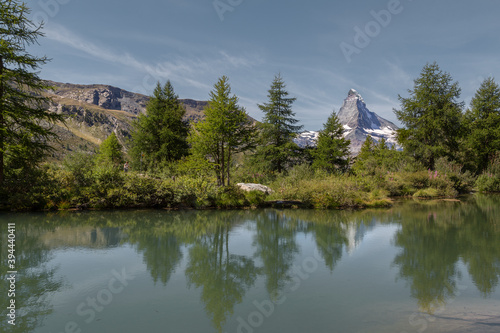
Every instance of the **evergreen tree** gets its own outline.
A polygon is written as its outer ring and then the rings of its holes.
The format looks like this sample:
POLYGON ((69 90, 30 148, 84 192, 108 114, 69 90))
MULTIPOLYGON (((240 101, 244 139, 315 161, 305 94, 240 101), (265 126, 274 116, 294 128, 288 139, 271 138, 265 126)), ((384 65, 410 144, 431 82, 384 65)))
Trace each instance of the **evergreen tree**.
POLYGON ((30 11, 26 4, 13 0, 0 1, 0 184, 3 184, 5 171, 35 167, 47 153, 54 149, 49 144, 50 140, 57 137, 47 124, 63 120, 62 115, 47 112, 48 98, 43 97, 43 92, 50 88, 38 77, 37 70, 49 60, 45 57, 38 57, 30 55, 26 50, 27 47, 38 43, 38 38, 43 36, 42 25, 36 26, 28 18, 30 11))
POLYGON ((355 158, 355 162, 352 168, 355 173, 359 175, 364 175, 370 173, 368 169, 373 164, 369 161, 374 159, 375 145, 374 141, 370 135, 367 136, 361 148, 359 154, 355 158))
POLYGON ((316 148, 313 152, 314 161, 313 163, 313 167, 325 170, 330 173, 333 173, 338 171, 345 172, 349 164, 349 150, 350 140, 346 140, 343 136, 344 129, 339 120, 336 113, 334 111, 323 126, 323 130, 319 132, 319 134, 316 148))
POLYGON ((274 79, 268 92, 268 102, 258 106, 264 113, 261 131, 261 145, 256 153, 256 158, 265 161, 269 164, 268 169, 280 173, 293 164, 293 161, 297 159, 300 148, 292 141, 297 135, 303 126, 294 125, 299 121, 295 118, 295 114, 292 110, 292 105, 296 99, 288 97, 289 93, 285 90, 286 86, 280 74, 278 74, 274 79))
POLYGON ((111 162, 112 164, 119 165, 123 163, 124 159, 123 160, 122 146, 119 142, 114 132, 113 132, 100 144, 99 151, 96 159, 100 162, 111 162))
POLYGON ((146 107, 146 114, 141 114, 133 124, 131 153, 136 167, 142 159, 144 164, 147 168, 157 167, 163 163, 176 161, 187 155, 188 151, 187 137, 189 130, 189 124, 183 120, 185 114, 185 110, 174 91, 173 86, 169 80, 162 89, 159 81, 153 94, 146 107))
POLYGON ((500 88, 493 78, 487 78, 482 83, 471 102, 470 109, 465 113, 464 126, 466 130, 466 135, 464 138, 465 158, 468 169, 479 174, 488 167, 489 161, 493 160, 496 153, 500 152, 500 88))
POLYGON ((352 167, 353 171, 358 175, 370 175, 372 176, 377 175, 381 176, 389 172, 399 172, 403 170, 412 170, 421 168, 421 166, 415 165, 414 160, 408 156, 405 152, 397 151, 393 145, 391 149, 385 138, 381 138, 378 142, 374 141, 371 136, 367 136, 365 141, 361 148, 360 153, 356 156, 355 161, 352 167))
POLYGON ((209 161, 213 166, 219 186, 225 186, 230 184, 230 172, 232 165, 232 160, 235 154, 250 149, 254 143, 255 129, 245 110, 238 105, 238 99, 236 95, 231 96, 231 89, 227 77, 224 76, 218 80, 210 94, 209 106, 205 110, 205 118, 201 121, 194 125, 194 128, 189 137, 193 155, 197 156, 209 161))
POLYGON ((435 161, 440 157, 448 157, 453 160, 457 159, 458 143, 461 130, 461 122, 463 103, 458 101, 461 91, 457 82, 453 83, 450 74, 442 71, 437 63, 425 65, 422 71, 420 77, 415 80, 413 90, 409 90, 410 98, 399 97, 401 104, 401 110, 394 110, 398 118, 407 127, 397 130, 398 140, 404 149, 427 168, 434 169, 435 161))

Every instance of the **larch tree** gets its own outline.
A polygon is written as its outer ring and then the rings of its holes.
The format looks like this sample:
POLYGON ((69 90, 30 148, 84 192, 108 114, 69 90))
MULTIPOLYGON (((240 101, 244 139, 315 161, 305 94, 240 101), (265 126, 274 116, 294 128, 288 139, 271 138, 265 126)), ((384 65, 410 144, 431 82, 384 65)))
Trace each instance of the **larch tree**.
POLYGON ((436 160, 440 157, 447 157, 453 160, 457 160, 458 144, 461 133, 461 126, 463 102, 459 102, 461 90, 457 82, 453 82, 451 75, 441 70, 436 63, 425 65, 418 79, 414 80, 414 89, 409 91, 410 97, 406 98, 399 96, 401 110, 394 110, 397 117, 405 127, 397 130, 397 139, 404 149, 408 153, 427 168, 434 169, 436 160))
POLYGON ((119 165, 123 163, 124 159, 123 157, 122 146, 118 140, 118 139, 113 131, 101 144, 97 156, 97 160, 101 162, 110 162, 115 165, 119 165))
POLYGON ((470 108, 466 113, 464 119, 464 128, 466 132, 464 138, 465 159, 468 165, 470 170, 479 174, 487 168, 490 161, 492 161, 496 154, 500 153, 500 87, 491 77, 484 80, 471 101, 470 108))
POLYGON ((38 44, 38 38, 43 36, 42 30, 42 24, 36 26, 28 17, 31 11, 24 3, 13 0, 0 1, 0 186, 4 182, 6 170, 23 169, 29 167, 35 167, 52 149, 50 141, 58 138, 51 128, 51 124, 63 120, 62 116, 48 111, 49 100, 44 93, 50 88, 38 75, 37 70, 49 60, 45 57, 39 57, 29 54, 26 49, 29 46, 38 44))
POLYGON ((234 155, 240 152, 243 152, 253 147, 255 139, 255 128, 253 123, 248 116, 245 110, 238 105, 238 97, 235 95, 231 95, 231 88, 227 77, 223 76, 218 80, 210 94, 209 104, 205 111, 205 115, 204 119, 195 124, 193 129, 190 134, 189 141, 193 155, 207 160, 213 167, 217 180, 219 186, 225 186, 230 184, 232 163, 234 155))

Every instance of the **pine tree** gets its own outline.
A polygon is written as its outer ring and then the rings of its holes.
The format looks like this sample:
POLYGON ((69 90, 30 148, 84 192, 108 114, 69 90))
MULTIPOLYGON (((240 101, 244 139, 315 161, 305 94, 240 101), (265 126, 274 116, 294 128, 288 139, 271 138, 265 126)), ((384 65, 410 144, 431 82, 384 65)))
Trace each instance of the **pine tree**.
POLYGON ((297 157, 300 148, 292 141, 303 127, 303 126, 294 125, 299 121, 295 118, 295 114, 292 110, 292 105, 296 99, 288 97, 289 93, 285 90, 286 86, 280 74, 278 74, 274 79, 268 92, 268 102, 258 106, 264 113, 261 132, 261 145, 256 153, 256 157, 269 163, 269 167, 270 171, 276 171, 280 173, 290 166, 297 157))
POLYGON ((422 71, 420 77, 415 80, 413 90, 409 90, 410 98, 399 97, 401 104, 401 110, 394 110, 398 119, 407 127, 397 130, 397 137, 404 149, 427 168, 434 169, 435 161, 440 157, 447 157, 453 160, 457 159, 458 143, 461 132, 461 123, 463 103, 458 101, 461 91, 457 82, 453 83, 450 74, 442 71, 436 63, 425 65, 422 71))
POLYGON ((30 167, 34 167, 53 149, 49 142, 57 137, 48 124, 63 120, 62 115, 48 112, 47 106, 50 100, 42 95, 49 87, 40 79, 36 71, 49 60, 45 57, 38 57, 30 55, 26 50, 27 47, 38 43, 38 38, 43 36, 42 25, 36 26, 28 18, 30 11, 26 4, 13 0, 0 1, 0 184, 3 184, 5 171, 30 167))
POLYGON ((479 174, 488 167, 489 161, 493 160, 496 153, 500 152, 500 87, 491 77, 484 80, 473 98, 471 102, 470 108, 466 113, 464 119, 464 127, 467 131, 464 137, 464 146, 466 163, 470 170, 479 174))
POLYGON ((347 171, 346 170, 349 164, 349 150, 350 140, 346 140, 343 136, 344 129, 339 120, 336 113, 334 111, 323 126, 323 130, 319 132, 319 134, 316 148, 313 152, 314 160, 313 167, 324 170, 330 173, 347 171))
POLYGON ((120 165, 123 163, 124 159, 123 160, 122 146, 119 142, 114 132, 113 132, 100 144, 99 151, 97 155, 97 160, 100 162, 110 162, 115 165, 120 165))
POLYGON ((249 149, 254 145, 255 129, 245 110, 238 105, 238 99, 236 95, 231 96, 231 89, 227 77, 224 76, 218 80, 210 94, 209 106, 205 110, 205 116, 203 120, 194 125, 194 129, 190 134, 189 139, 192 149, 193 155, 200 157, 209 161, 213 166, 219 186, 225 186, 230 184, 230 172, 232 165, 232 160, 235 154, 249 149))
POLYGON ((136 166, 139 164, 142 158, 144 166, 148 168, 157 167, 163 163, 176 161, 187 155, 188 151, 187 137, 189 130, 189 124, 183 120, 185 114, 185 110, 174 91, 173 86, 169 80, 162 89, 159 81, 146 107, 146 114, 141 114, 133 124, 131 153, 136 166))

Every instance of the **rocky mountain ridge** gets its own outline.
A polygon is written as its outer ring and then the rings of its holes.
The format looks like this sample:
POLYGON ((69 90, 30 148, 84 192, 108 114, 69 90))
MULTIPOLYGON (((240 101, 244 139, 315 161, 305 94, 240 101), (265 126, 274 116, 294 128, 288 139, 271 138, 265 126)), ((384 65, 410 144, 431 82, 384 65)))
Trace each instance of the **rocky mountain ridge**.
MULTIPOLYGON (((95 151, 101 142, 114 132, 126 151, 129 144, 132 122, 141 113, 145 112, 146 107, 149 97, 144 95, 127 91, 113 86, 96 84, 86 85, 63 83, 48 81, 46 83, 55 89, 46 92, 47 97, 51 98, 51 102, 48 106, 49 111, 65 115, 66 124, 55 124, 52 130, 59 135, 61 141, 54 143, 55 152, 52 157, 59 160, 70 151, 95 151)), ((180 99, 186 110, 185 120, 196 122, 203 117, 203 111, 209 102, 189 99, 180 99)))
MULTIPOLYGON (((394 146, 399 149, 396 139, 396 130, 399 128, 395 124, 379 116, 375 113, 370 111, 367 107, 365 102, 361 95, 356 90, 352 89, 348 92, 347 98, 344 101, 342 106, 337 114, 340 122, 343 126, 345 130, 344 137, 351 141, 350 150, 352 155, 356 155, 360 150, 362 145, 369 135, 377 142, 383 138, 385 139, 390 147, 394 146)), ((301 147, 310 146, 315 146, 319 132, 313 131, 308 131, 300 134, 294 141, 301 147)))
MULTIPOLYGON (((86 85, 63 83, 47 81, 55 89, 45 92, 52 101, 48 107, 51 112, 65 114, 66 124, 55 124, 52 130, 59 135, 60 141, 53 144, 56 149, 53 158, 59 160, 71 151, 96 151, 101 142, 114 132, 126 151, 130 144, 131 125, 140 113, 144 113, 149 97, 144 95, 127 91, 113 86, 100 84, 86 85)), ((398 148, 395 138, 395 131, 398 127, 389 121, 368 110, 362 96, 352 88, 338 113, 339 120, 345 129, 344 136, 352 142, 350 148, 353 155, 357 154, 368 135, 377 141, 382 138, 386 139, 389 145, 394 145, 398 148)), ((186 110, 185 120, 196 122, 202 118, 208 102, 189 99, 180 99, 186 110)), ((308 131, 301 134, 294 140, 300 147, 315 146, 319 131, 308 131)))

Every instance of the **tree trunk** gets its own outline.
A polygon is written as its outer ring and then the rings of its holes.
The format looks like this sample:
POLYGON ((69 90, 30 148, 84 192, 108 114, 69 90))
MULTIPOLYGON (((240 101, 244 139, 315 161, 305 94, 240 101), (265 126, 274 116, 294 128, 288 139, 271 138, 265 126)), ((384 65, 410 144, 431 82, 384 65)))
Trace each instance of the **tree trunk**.
POLYGON ((227 168, 226 166, 227 172, 227 184, 229 187, 230 183, 230 171, 231 155, 231 149, 232 148, 228 147, 228 151, 227 168))
POLYGON ((224 169, 225 163, 224 148, 224 144, 225 143, 221 142, 221 175, 222 185, 224 188, 225 184, 225 167, 224 169))
MULTIPOLYGON (((4 68, 3 58, 0 56, 0 130, 4 129, 5 125, 4 112, 4 84, 2 76, 3 76, 4 68)), ((0 135, 0 186, 2 186, 4 182, 4 153, 5 139, 3 135, 0 135)))

